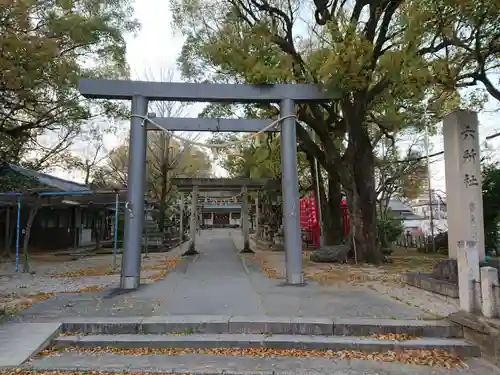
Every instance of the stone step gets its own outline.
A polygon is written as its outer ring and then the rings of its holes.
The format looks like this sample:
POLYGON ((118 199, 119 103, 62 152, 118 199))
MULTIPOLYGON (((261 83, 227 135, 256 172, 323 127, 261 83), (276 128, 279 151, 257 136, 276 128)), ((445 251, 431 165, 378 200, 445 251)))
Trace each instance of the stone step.
POLYGON ((341 336, 274 335, 258 334, 209 334, 155 335, 119 334, 117 335, 90 335, 60 336, 53 341, 53 347, 58 349, 67 348, 90 348, 103 347, 124 349, 141 348, 180 348, 203 349, 228 348, 257 348, 280 349, 296 349, 313 351, 324 351, 328 350, 335 351, 352 350, 364 352, 380 352, 410 350, 433 350, 438 349, 460 357, 476 357, 481 355, 477 347, 461 339, 419 338, 399 341, 379 339, 367 337, 341 336))
POLYGON ((339 336, 367 336, 385 334, 404 334, 414 337, 460 338, 464 336, 461 327, 443 320, 403 320, 381 319, 362 319, 358 318, 344 319, 332 319, 321 317, 240 316, 169 315, 171 316, 94 318, 93 319, 77 318, 63 322, 62 328, 64 332, 90 334, 152 334, 185 333, 236 334, 240 333, 255 334, 277 334, 339 336))
MULTIPOLYGON (((51 374, 77 372, 81 374, 95 374, 115 372, 119 374, 145 373, 216 375, 334 375, 399 375, 403 374, 420 375, 498 375, 497 370, 481 358, 470 358, 463 362, 467 368, 454 368, 423 366, 392 361, 389 355, 386 362, 373 360, 357 360, 317 357, 279 356, 256 356, 183 354, 175 355, 169 354, 133 355, 102 353, 96 355, 92 353, 72 352, 61 352, 54 356, 46 356, 33 359, 24 365, 24 369, 37 370, 39 374, 51 372, 51 374)), ((13 370, 12 373, 16 373, 20 370, 13 370)))
POLYGON ((147 232, 149 233, 143 233, 143 238, 145 238, 147 237, 151 239, 151 238, 155 239, 162 238, 166 237, 163 234, 159 233, 151 233, 147 232))
MULTIPOLYGON (((147 238, 147 244, 159 244, 163 243, 163 238, 147 238)), ((143 237, 142 242, 143 245, 146 244, 146 238, 144 238, 143 237)))
MULTIPOLYGON (((374 374, 397 375, 405 374, 418 375, 474 375, 498 375, 497 369, 481 358, 471 357, 463 359, 466 368, 455 368, 420 366, 402 363, 438 364, 443 360, 457 363, 457 357, 446 358, 438 351, 434 352, 384 351, 390 349, 409 349, 420 344, 420 348, 445 347, 458 354, 477 355, 477 349, 460 340, 426 339, 407 341, 398 343, 357 337, 323 336, 233 334, 219 335, 144 335, 133 334, 125 335, 63 336, 59 336, 64 327, 63 323, 5 323, 0 331, 0 365, 6 373, 22 373, 26 370, 40 370, 40 373, 55 372, 123 372, 160 372, 172 374, 210 374, 239 375, 252 373, 258 375, 283 375, 287 374, 308 375, 312 371, 318 375, 344 374, 357 375, 374 374), (329 347, 363 348, 367 351, 374 351, 378 344, 378 354, 364 353, 358 350, 346 352, 324 351, 329 347), (291 347, 318 347, 323 350, 305 352, 264 348, 273 347, 291 347), (54 341, 63 346, 75 343, 81 348, 57 349, 53 347, 54 341), (110 347, 117 343, 128 343, 132 351, 110 347), (101 350, 95 346, 84 350, 82 340, 87 346, 91 343, 108 346, 101 350), (186 348, 187 345, 205 348, 209 345, 217 345, 215 349, 186 348), (153 345, 160 351, 144 350, 153 345), (168 347, 161 351, 161 343, 168 347), (233 349, 244 345, 248 348, 233 349), (132 349, 140 345, 138 352, 132 349), (37 355, 38 351, 45 350, 41 355, 37 355), (181 347, 172 350, 172 346, 181 347), (252 344, 258 348, 251 349, 252 344)), ((123 325, 136 323, 137 318, 117 318, 108 318, 106 324, 115 319, 123 325)))
POLYGON ((143 229, 149 232, 154 233, 161 233, 160 229, 158 228, 160 227, 154 226, 144 226, 144 228, 143 229))

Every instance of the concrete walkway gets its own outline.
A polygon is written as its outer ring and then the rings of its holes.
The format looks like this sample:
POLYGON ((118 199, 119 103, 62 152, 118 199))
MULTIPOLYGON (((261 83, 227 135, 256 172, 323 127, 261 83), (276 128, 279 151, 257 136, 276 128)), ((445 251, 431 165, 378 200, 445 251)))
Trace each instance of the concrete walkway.
POLYGON ((347 286, 334 288, 321 286, 311 281, 305 287, 283 286, 282 281, 269 279, 255 262, 252 255, 241 255, 238 248, 242 248, 243 242, 240 230, 223 229, 203 230, 197 238, 197 249, 201 255, 186 259, 184 265, 171 272, 164 280, 137 293, 138 298, 156 298, 161 300, 161 305, 155 309, 155 314, 164 315, 184 314, 231 315, 319 316, 348 318, 353 317, 401 319, 414 319, 423 316, 422 310, 384 296, 366 288, 347 286))
POLYGON ((238 254, 238 247, 242 248, 242 237, 239 229, 215 229, 201 231, 197 238, 198 256, 184 258, 180 265, 170 272, 165 279, 155 284, 146 285, 135 291, 117 295, 111 294, 107 291, 97 293, 61 294, 35 305, 13 320, 28 322, 59 320, 64 317, 87 316, 106 317, 117 316, 199 315, 221 315, 254 316, 270 315, 279 316, 308 316, 342 318, 360 317, 367 318, 412 319, 421 318, 424 314, 422 310, 379 294, 366 288, 348 286, 336 287, 324 287, 310 281, 306 287, 281 286, 281 281, 269 279, 260 269, 251 256, 238 254))
POLYGON ((155 314, 163 315, 180 314, 225 315, 261 315, 265 313, 261 299, 252 286, 231 237, 234 231, 223 230, 203 230, 197 238, 197 249, 200 254, 186 259, 184 265, 174 270, 162 281, 142 291, 142 296, 155 295, 159 298, 164 296, 162 305, 156 309, 155 314))
MULTIPOLYGON (((305 316, 313 317, 324 316, 335 319, 352 317, 398 319, 414 319, 423 315, 421 310, 378 294, 365 288, 345 287, 323 287, 312 282, 304 287, 281 286, 279 280, 268 279, 261 271, 251 255, 240 255, 237 248, 243 246, 240 230, 203 230, 197 238, 199 256, 187 258, 162 281, 142 287, 137 291, 121 294, 111 294, 107 291, 99 293, 85 293, 77 295, 60 295, 38 304, 24 312, 16 320, 26 322, 61 321, 69 318, 84 317, 93 322, 99 321, 99 317, 117 317, 126 322, 137 317, 176 315, 211 315, 249 316, 257 319, 265 315, 296 317, 305 316)), ((403 373, 424 375, 467 374, 498 375, 497 371, 481 359, 471 359, 467 370, 453 370, 371 361, 348 361, 317 358, 274 358, 224 357, 201 355, 165 356, 130 356, 107 354, 97 356, 80 353, 66 353, 62 355, 37 359, 25 365, 46 369, 67 369, 110 370, 128 371, 132 369, 162 371, 166 372, 230 374, 255 373, 260 375, 285 374, 349 374, 398 375, 403 373)), ((14 323, 4 325, 5 345, 12 346, 5 356, 0 356, 0 365, 5 363, 17 365, 34 350, 43 346, 52 326, 46 323, 47 333, 34 337, 33 333, 41 330, 27 323, 25 329, 20 331, 14 323), (19 332, 17 346, 10 339, 13 331, 19 332), (17 350, 17 357, 10 354, 17 350)))

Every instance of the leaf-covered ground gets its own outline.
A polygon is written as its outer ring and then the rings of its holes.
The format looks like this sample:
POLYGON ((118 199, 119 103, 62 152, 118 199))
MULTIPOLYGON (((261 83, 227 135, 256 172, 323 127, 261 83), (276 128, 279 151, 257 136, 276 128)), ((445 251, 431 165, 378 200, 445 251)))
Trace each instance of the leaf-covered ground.
MULTIPOLYGON (((48 299, 58 294, 98 292, 119 282, 119 276, 121 260, 121 255, 118 255, 116 261, 117 267, 113 269, 112 255, 101 255, 93 257, 84 257, 75 261, 75 257, 46 255, 33 256, 30 263, 33 274, 28 274, 11 272, 15 269, 11 262, 0 263, 0 282, 0 308, 4 315, 16 315, 37 303, 48 299)), ((165 278, 171 269, 175 267, 180 260, 180 250, 176 249, 166 253, 152 253, 147 257, 143 257, 141 270, 141 278, 143 283, 155 283, 165 278)))
MULTIPOLYGON (((304 252, 303 261, 305 278, 319 283, 326 289, 331 288, 356 287, 369 289, 377 293, 386 295, 393 299, 400 301, 408 305, 418 307, 430 313, 435 317, 446 316, 458 310, 458 301, 413 287, 404 284, 403 277, 404 273, 430 272, 435 265, 446 257, 441 254, 428 254, 420 253, 412 249, 399 248, 394 251, 391 257, 392 263, 375 266, 363 264, 358 265, 346 264, 323 264, 310 261, 310 252, 304 252)), ((282 279, 285 274, 285 252, 272 252, 261 244, 257 244, 254 259, 270 279, 282 279)))
POLYGON ((175 356, 191 354, 197 354, 215 356, 241 356, 266 358, 275 357, 316 358, 322 358, 342 360, 367 360, 387 362, 398 362, 406 364, 422 365, 445 368, 467 368, 466 364, 458 357, 447 353, 441 350, 418 350, 394 351, 367 353, 359 351, 344 350, 342 351, 311 351, 296 349, 245 348, 218 348, 206 349, 184 348, 142 348, 126 349, 107 347, 97 347, 93 348, 71 348, 54 350, 50 349, 44 351, 39 355, 44 356, 52 356, 59 355, 63 352, 75 352, 95 355, 114 354, 133 356, 159 355, 170 356, 175 356))

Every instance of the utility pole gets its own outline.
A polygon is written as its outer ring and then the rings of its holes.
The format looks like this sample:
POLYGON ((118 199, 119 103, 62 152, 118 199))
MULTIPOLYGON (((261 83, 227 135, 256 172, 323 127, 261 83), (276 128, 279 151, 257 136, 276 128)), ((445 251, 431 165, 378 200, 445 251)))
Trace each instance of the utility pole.
POLYGON ((428 196, 428 200, 429 214, 431 234, 432 249, 435 254, 436 248, 434 232, 433 206, 432 201, 431 177, 431 173, 429 153, 429 130, 426 124, 425 131, 425 144, 426 160, 427 168, 428 196))

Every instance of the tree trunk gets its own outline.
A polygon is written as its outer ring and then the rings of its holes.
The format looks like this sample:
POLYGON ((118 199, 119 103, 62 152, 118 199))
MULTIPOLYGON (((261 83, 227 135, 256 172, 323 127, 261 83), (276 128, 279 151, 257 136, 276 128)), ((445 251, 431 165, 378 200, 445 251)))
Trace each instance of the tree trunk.
POLYGON ((96 251, 100 250, 101 246, 101 238, 100 225, 101 224, 97 223, 94 230, 96 243, 95 248, 96 251))
POLYGON ((100 211, 97 211, 94 215, 94 234, 96 243, 95 248, 96 252, 97 251, 101 249, 102 238, 102 234, 104 233, 104 222, 105 214, 103 218, 100 211))
POLYGON ((160 194, 159 211, 158 216, 159 230, 163 233, 164 231, 166 215, 166 200, 168 191, 167 190, 168 177, 167 176, 167 169, 162 166, 161 187, 160 194))
POLYGON ((161 188, 160 195, 159 214, 158 218, 159 228, 162 233, 164 232, 166 212, 166 202, 168 191, 168 179, 169 161, 169 154, 170 136, 164 135, 164 137, 161 148, 162 155, 161 156, 161 188))
POLYGON ((325 187, 322 175, 316 176, 315 159, 312 157, 308 156, 308 160, 310 165, 312 179, 315 197, 318 190, 317 183, 319 180, 319 192, 322 218, 321 216, 323 226, 325 245, 336 245, 341 243, 344 238, 340 205, 341 197, 340 184, 337 176, 338 172, 328 173, 328 197, 326 196, 325 187))
POLYGON ((325 200, 326 205, 324 205, 325 209, 322 211, 327 215, 324 215, 325 244, 328 245, 336 245, 341 244, 345 237, 343 229, 342 212, 340 204, 342 199, 341 190, 341 186, 337 176, 338 172, 333 173, 328 173, 328 200, 325 200))
POLYGON ((5 219, 6 220, 5 227, 4 249, 2 253, 2 257, 8 256, 9 255, 12 241, 12 223, 16 221, 11 219, 11 208, 7 206, 6 210, 6 214, 5 219))
POLYGON ((30 211, 25 231, 24 239, 23 244, 23 273, 29 273, 30 271, 29 260, 28 249, 31 231, 32 226, 39 209, 39 204, 35 203, 35 204, 30 210, 30 211))
POLYGON ((344 157, 343 169, 341 177, 345 180, 343 185, 347 193, 347 201, 351 222, 350 229, 355 259, 361 263, 381 264, 383 258, 378 239, 377 216, 377 196, 375 186, 375 158, 368 128, 364 121, 366 115, 365 106, 367 99, 366 92, 361 91, 353 95, 353 103, 344 101, 342 108, 348 131, 348 145, 344 157))
POLYGON ((91 168, 91 167, 87 165, 85 168, 85 180, 84 184, 87 186, 88 186, 90 182, 91 168))
POLYGON ((351 237, 353 241, 355 256, 358 262, 363 263, 380 264, 383 260, 383 256, 379 245, 378 236, 376 206, 376 199, 374 175, 374 165, 373 154, 370 148, 366 147, 363 151, 360 146, 354 154, 356 156, 349 160, 348 164, 350 179, 350 184, 346 185, 347 199, 350 218, 351 237))

